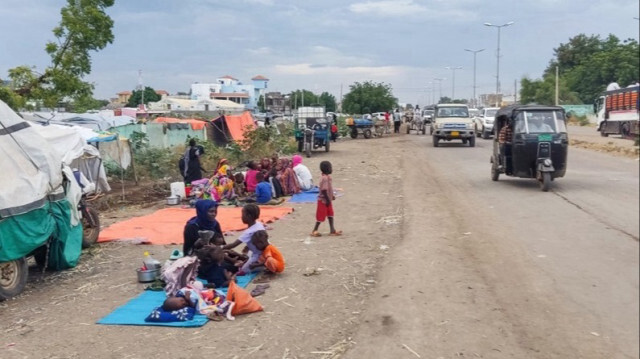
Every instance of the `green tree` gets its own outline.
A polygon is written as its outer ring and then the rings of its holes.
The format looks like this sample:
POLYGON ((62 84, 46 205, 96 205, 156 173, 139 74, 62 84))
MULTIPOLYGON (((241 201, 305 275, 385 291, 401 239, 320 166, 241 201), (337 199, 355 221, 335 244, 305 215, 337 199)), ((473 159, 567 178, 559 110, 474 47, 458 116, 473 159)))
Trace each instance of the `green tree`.
POLYGON ((81 96, 73 101, 69 109, 67 109, 71 112, 82 113, 91 110, 97 110, 101 109, 106 106, 110 102, 107 100, 99 100, 94 98, 90 96, 81 96))
POLYGON ((589 103, 613 81, 625 86, 638 80, 639 74, 640 53, 637 40, 629 39, 621 42, 616 36, 610 35, 604 40, 595 35, 589 36, 580 34, 570 39, 566 44, 560 44, 554 51, 554 57, 549 63, 540 80, 523 80, 521 88, 521 99, 523 103, 534 102, 542 104, 553 104, 555 100, 555 75, 557 66, 559 75, 559 103, 589 103))
POLYGON ((335 96, 327 92, 322 92, 319 97, 319 102, 325 107, 326 111, 331 112, 335 112, 337 107, 336 100, 335 96))
POLYGON ((305 106, 320 105, 319 97, 311 91, 302 89, 304 90, 297 90, 293 91, 290 95, 291 107, 292 109, 296 109, 304 105, 305 106))
POLYGON ((397 106, 397 99, 392 94, 391 84, 377 83, 369 81, 361 83, 356 82, 350 86, 350 92, 345 95, 342 106, 344 112, 358 114, 373 112, 381 112, 389 110, 397 106))
POLYGON ((143 102, 142 96, 144 92, 144 104, 148 104, 150 102, 156 102, 160 100, 161 96, 157 94, 153 88, 146 86, 143 91, 139 90, 133 90, 131 95, 127 103, 127 107, 136 107, 143 102))
POLYGON ((17 102, 32 100, 40 102, 49 107, 55 107, 63 98, 77 98, 85 96, 90 96, 93 90, 93 84, 83 81, 83 77, 91 72, 91 59, 90 52, 101 50, 114 41, 112 30, 114 21, 104 12, 114 4, 114 0, 67 0, 67 5, 61 9, 61 22, 52 30, 57 42, 47 42, 45 49, 51 58, 51 64, 41 72, 37 72, 35 68, 27 66, 19 66, 9 70, 9 76, 12 80, 15 94, 23 98, 17 102))

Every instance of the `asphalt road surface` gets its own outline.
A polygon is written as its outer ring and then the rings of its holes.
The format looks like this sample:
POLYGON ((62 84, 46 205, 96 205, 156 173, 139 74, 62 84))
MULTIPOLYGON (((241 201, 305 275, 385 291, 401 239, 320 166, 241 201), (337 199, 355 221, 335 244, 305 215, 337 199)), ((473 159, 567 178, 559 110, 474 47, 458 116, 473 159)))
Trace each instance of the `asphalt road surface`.
POLYGON ((536 181, 502 176, 497 183, 490 180, 491 141, 478 139, 474 149, 455 141, 433 148, 430 136, 411 135, 397 138, 406 153, 402 160, 404 201, 402 239, 386 259, 362 322, 353 339, 356 344, 347 354, 347 358, 638 358, 639 304, 638 300, 639 174, 637 161, 570 147, 567 176, 554 181, 549 192, 541 192, 536 181))

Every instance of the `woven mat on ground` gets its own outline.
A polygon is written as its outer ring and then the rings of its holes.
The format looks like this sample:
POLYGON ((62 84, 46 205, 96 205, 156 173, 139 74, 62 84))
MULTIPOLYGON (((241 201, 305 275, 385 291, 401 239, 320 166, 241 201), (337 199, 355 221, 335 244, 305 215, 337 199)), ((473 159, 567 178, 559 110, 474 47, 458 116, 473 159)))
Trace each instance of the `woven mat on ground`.
MULTIPOLYGON (((136 217, 116 223, 102 230, 99 237, 98 242, 104 242, 118 240, 125 240, 148 244, 181 244, 183 240, 183 232, 186 222, 195 215, 195 209, 165 208, 146 216, 136 217)), ((217 217, 223 231, 238 231, 248 228, 241 220, 241 207, 219 207, 217 217)), ((293 211, 291 207, 260 206, 260 221, 266 224, 274 221, 293 211)))
MULTIPOLYGON (((110 325, 127 325, 150 326, 189 327, 199 327, 204 325, 208 320, 206 315, 196 314, 192 320, 177 322, 145 322, 145 318, 149 315, 154 308, 161 306, 166 298, 165 291, 145 291, 123 305, 117 308, 109 314, 97 321, 97 324, 110 325)), ((246 288, 253 279, 260 272, 254 272, 243 276, 236 277, 236 283, 241 287, 246 288)), ((227 288, 215 289, 226 296, 227 288)))

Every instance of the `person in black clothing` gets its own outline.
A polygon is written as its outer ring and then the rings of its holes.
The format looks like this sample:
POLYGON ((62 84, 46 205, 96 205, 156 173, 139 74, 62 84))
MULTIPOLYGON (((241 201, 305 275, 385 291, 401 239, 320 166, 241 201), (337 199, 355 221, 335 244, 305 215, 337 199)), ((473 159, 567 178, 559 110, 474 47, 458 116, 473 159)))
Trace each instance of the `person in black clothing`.
POLYGON ((184 182, 187 184, 202 178, 202 172, 200 160, 200 156, 204 154, 204 150, 202 146, 197 146, 195 140, 191 139, 189 142, 189 146, 187 147, 183 156, 180 163, 180 171, 184 178, 184 182))
POLYGON ((206 230, 215 232, 213 238, 220 237, 224 237, 219 223, 216 219, 218 203, 212 200, 198 200, 195 205, 196 209, 196 216, 192 218, 186 223, 183 234, 184 241, 183 244, 183 252, 185 256, 193 254, 192 252, 195 242, 200 238, 198 232, 206 230))
POLYGON ((224 252, 220 247, 208 245, 196 251, 196 255, 200 260, 200 265, 198 269, 198 276, 208 281, 207 287, 212 287, 217 288, 229 286, 229 281, 233 280, 233 276, 239 269, 226 261, 224 252))

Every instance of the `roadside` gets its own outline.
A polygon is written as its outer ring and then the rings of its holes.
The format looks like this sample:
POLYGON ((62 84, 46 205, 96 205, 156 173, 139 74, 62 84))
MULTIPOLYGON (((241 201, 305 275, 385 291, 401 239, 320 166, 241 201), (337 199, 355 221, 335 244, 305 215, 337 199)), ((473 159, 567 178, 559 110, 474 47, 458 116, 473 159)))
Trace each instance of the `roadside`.
POLYGON ((640 153, 638 145, 635 144, 633 140, 621 138, 621 136, 612 136, 604 137, 597 131, 595 126, 583 126, 569 125, 568 129, 570 145, 576 147, 614 155, 632 158, 638 158, 640 153))

